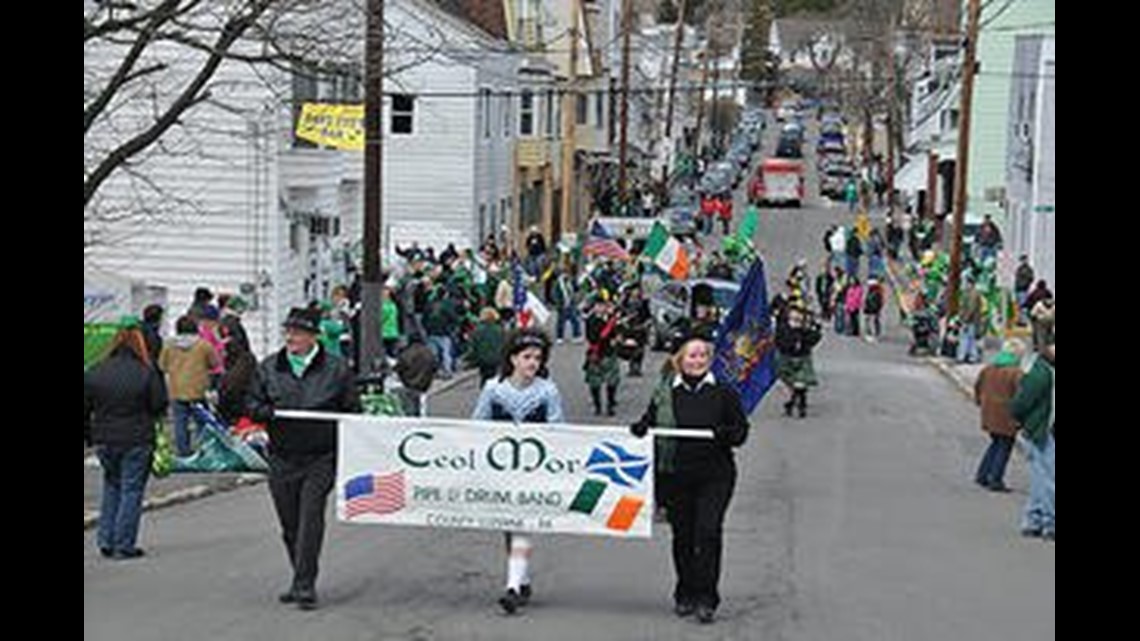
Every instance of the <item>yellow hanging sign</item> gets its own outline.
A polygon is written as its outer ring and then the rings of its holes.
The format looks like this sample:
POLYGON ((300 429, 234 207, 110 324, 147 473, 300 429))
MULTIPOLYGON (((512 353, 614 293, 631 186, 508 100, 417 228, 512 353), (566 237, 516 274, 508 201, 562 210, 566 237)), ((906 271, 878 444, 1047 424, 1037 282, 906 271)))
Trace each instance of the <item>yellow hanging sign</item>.
POLYGON ((305 103, 296 125, 296 137, 320 145, 337 149, 358 151, 363 150, 365 141, 363 104, 345 105, 314 103, 305 103))

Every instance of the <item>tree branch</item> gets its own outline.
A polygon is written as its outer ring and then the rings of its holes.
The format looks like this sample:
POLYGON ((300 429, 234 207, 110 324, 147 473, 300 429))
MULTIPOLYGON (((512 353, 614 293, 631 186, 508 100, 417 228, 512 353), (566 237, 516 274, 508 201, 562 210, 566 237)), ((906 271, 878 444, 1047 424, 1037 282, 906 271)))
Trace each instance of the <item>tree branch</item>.
POLYGON ((162 4, 155 8, 145 26, 139 34, 114 74, 95 100, 84 108, 84 134, 88 131, 95 120, 106 108, 120 89, 130 78, 133 68, 152 41, 162 24, 173 18, 181 0, 165 0, 162 4))
POLYGON ((84 180, 84 205, 86 206, 99 188, 116 169, 136 154, 150 146, 175 124, 184 113, 209 97, 204 91, 205 87, 223 61, 227 52, 272 4, 274 0, 259 0, 251 3, 247 13, 233 18, 225 25, 212 53, 199 70, 195 77, 179 96, 151 126, 113 150, 84 180))

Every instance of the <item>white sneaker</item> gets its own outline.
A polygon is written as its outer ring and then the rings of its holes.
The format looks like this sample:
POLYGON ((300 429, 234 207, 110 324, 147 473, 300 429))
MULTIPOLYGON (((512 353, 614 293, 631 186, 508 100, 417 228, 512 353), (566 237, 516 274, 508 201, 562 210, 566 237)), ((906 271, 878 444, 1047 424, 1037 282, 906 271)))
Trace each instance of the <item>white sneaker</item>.
POLYGON ((560 339, 562 338, 556 340, 556 344, 558 345, 562 345, 565 343, 564 339, 560 339))

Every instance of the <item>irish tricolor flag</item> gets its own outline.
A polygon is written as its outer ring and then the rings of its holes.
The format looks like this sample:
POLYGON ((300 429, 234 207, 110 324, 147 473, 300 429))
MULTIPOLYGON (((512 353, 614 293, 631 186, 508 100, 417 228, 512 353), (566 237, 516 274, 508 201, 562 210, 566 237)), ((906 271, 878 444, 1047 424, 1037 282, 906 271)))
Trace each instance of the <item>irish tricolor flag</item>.
POLYGON ((646 242, 644 253, 655 265, 675 279, 684 279, 688 277, 689 269, 689 259, 685 250, 677 239, 671 235, 661 222, 656 222, 646 242))

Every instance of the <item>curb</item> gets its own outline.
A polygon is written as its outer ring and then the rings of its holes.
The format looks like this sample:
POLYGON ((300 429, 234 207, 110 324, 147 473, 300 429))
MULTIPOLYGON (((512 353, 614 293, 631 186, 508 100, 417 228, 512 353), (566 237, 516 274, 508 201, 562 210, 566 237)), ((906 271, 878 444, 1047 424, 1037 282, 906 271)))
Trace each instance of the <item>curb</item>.
POLYGON ((941 359, 927 356, 926 361, 946 378, 972 403, 976 402, 974 391, 974 385, 966 379, 950 365, 941 359))
MULTIPOLYGON (((266 476, 258 474, 243 474, 233 480, 215 485, 198 485, 146 499, 143 504, 143 512, 147 512, 186 503, 217 494, 231 491, 244 487, 258 485, 265 482, 266 476)), ((99 517, 99 511, 84 511, 84 530, 90 529, 97 524, 99 517)))
POLYGON ((435 396, 446 392, 467 382, 476 378, 479 374, 478 369, 471 369, 463 372, 446 381, 441 382, 437 387, 428 391, 428 396, 435 396))

